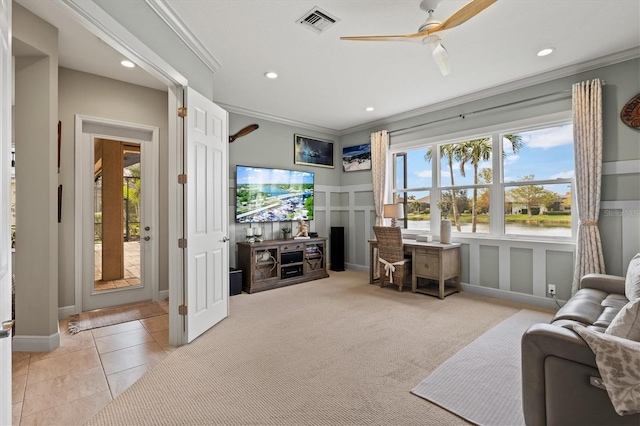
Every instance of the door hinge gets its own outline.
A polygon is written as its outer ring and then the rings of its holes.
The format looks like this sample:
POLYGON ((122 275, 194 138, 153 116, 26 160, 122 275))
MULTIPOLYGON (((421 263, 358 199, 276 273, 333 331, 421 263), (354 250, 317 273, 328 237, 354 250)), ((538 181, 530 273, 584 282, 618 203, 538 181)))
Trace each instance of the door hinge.
POLYGON ((187 248, 187 239, 183 238, 180 238, 178 241, 178 247, 182 249, 187 248))
POLYGON ((188 315, 187 314, 187 306, 185 305, 179 305, 178 307, 178 311, 179 315, 184 316, 188 315))
POLYGON ((178 116, 182 118, 186 117, 187 115, 187 108, 185 107, 179 107, 178 110, 178 116))
POLYGON ((181 184, 186 184, 187 182, 187 175, 185 174, 179 174, 178 177, 178 183, 181 184))

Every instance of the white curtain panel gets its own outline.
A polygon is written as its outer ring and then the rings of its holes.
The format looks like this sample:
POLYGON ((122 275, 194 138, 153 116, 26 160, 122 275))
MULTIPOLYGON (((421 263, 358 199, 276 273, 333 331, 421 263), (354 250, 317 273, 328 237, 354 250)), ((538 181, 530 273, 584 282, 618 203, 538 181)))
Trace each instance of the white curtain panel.
MULTIPOLYGON (((388 144, 388 134, 386 130, 371 133, 372 178, 373 186, 374 205, 376 214, 375 226, 383 226, 383 213, 386 196, 386 167, 388 144)), ((376 259, 376 264, 370 266, 373 270, 373 277, 376 279, 380 278, 380 273, 378 265, 378 251, 376 247, 373 254, 373 259, 376 259)))
POLYGON ((605 273, 605 268, 598 223, 600 204, 602 157, 602 84, 599 79, 573 84, 573 120, 575 167, 575 180, 577 209, 579 221, 576 256, 572 290, 572 294, 578 290, 579 282, 583 275, 590 273, 605 273))
POLYGON ((388 134, 386 130, 382 130, 371 134, 372 175, 374 204, 376 215, 375 226, 383 226, 383 211, 386 198, 386 167, 388 144, 388 134))

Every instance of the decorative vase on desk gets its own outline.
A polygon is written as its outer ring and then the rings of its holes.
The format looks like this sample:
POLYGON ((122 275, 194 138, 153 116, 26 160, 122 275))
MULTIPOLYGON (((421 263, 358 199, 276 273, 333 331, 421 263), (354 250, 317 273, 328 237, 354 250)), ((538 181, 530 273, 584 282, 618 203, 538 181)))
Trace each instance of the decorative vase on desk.
POLYGON ((441 219, 440 228, 440 243, 446 244, 451 243, 451 236, 452 228, 451 221, 448 219, 441 219))

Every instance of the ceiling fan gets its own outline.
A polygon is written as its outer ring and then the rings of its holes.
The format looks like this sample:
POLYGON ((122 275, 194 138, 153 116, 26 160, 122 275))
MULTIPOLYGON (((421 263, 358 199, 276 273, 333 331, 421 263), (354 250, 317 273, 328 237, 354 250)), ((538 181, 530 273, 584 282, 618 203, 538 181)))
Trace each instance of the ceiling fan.
POLYGON ((450 67, 447 52, 443 46, 440 37, 434 33, 450 29, 460 25, 478 14, 498 0, 473 0, 461 8, 448 18, 441 22, 433 18, 435 10, 442 0, 422 0, 420 4, 420 8, 428 13, 428 17, 425 23, 420 26, 417 33, 403 35, 371 36, 341 37, 341 40, 364 41, 410 41, 424 44, 429 46, 432 51, 432 55, 442 74, 446 76, 450 73, 450 67))

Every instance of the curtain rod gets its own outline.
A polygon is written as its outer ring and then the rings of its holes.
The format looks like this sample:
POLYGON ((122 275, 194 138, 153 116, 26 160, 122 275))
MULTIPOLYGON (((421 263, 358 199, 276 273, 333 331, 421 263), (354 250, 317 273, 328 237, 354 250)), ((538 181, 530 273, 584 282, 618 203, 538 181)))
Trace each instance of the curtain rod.
MULTIPOLYGON (((531 101, 540 99, 565 93, 572 92, 572 89, 566 89, 564 90, 550 93, 538 96, 520 100, 509 103, 486 108, 470 112, 444 118, 404 128, 388 131, 389 136, 394 133, 401 132, 449 120, 459 118, 463 119, 467 116, 479 113, 484 112, 490 111, 495 109, 507 107, 531 101)), ((606 86, 606 81, 602 80, 602 86, 606 86)))

